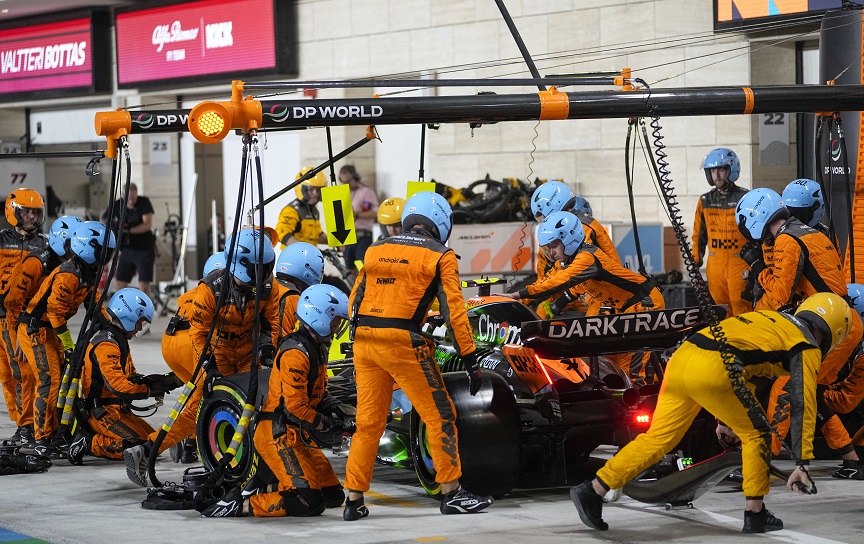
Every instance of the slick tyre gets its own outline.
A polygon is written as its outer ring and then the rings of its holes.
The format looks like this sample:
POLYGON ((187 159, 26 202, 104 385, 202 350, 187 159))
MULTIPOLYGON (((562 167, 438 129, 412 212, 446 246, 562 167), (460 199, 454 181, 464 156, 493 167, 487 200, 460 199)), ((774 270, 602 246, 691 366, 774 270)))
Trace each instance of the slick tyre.
MULTIPOLYGON (((246 372, 221 378, 214 385, 213 394, 201 401, 197 418, 196 429, 199 458, 208 471, 213 471, 218 467, 230 444, 238 422, 242 414, 244 405, 247 401, 247 391, 250 373, 246 372)), ((255 452, 253 443, 254 429, 250 427, 246 432, 234 460, 224 469, 224 483, 227 488, 242 486, 255 474, 259 473, 268 481, 267 475, 272 474, 255 452)), ((265 368, 258 371, 258 398, 266 397, 269 383, 270 369, 265 368)))
MULTIPOLYGON (((519 410, 512 393, 503 377, 493 372, 484 372, 481 390, 474 396, 470 395, 467 375, 463 372, 443 373, 445 384, 456 408, 456 421, 462 470, 461 484, 475 494, 501 496, 509 492, 515 485, 519 476, 521 445, 519 410)), ((411 412, 409 441, 410 455, 420 482, 429 495, 440 496, 441 489, 436 480, 425 425, 415 410, 411 412)))

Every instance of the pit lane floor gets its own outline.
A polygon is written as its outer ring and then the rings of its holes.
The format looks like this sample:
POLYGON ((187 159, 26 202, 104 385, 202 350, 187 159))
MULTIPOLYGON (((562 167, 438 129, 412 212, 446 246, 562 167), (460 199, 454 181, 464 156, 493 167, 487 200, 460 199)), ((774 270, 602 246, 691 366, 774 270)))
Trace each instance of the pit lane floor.
MULTIPOLYGON (((305 543, 438 542, 501 542, 542 543, 603 541, 628 542, 734 543, 746 540, 809 544, 860 543, 864 532, 864 482, 832 480, 830 474, 837 461, 817 461, 811 469, 820 492, 815 496, 798 496, 786 491, 780 480, 772 480, 772 492, 766 503, 786 523, 787 530, 763 535, 741 535, 743 500, 738 487, 723 483, 696 501, 693 509, 667 511, 663 506, 647 505, 625 498, 603 511, 611 530, 605 533, 593 531, 582 525, 568 495, 568 488, 520 489, 498 501, 483 514, 442 517, 434 500, 425 496, 411 471, 377 466, 372 491, 367 497, 371 517, 352 523, 342 521, 341 507, 314 518, 278 518, 204 519, 193 511, 148 511, 139 506, 147 492, 128 481, 123 464, 86 456, 84 467, 74 467, 59 459, 47 473, 0 477, 0 542, 17 542, 25 536, 53 543, 100 543, 285 542, 296 538, 305 543)), ((132 354, 139 371, 145 373, 168 371, 161 358, 160 338, 168 319, 157 319, 151 335, 131 341, 132 354)), ((165 455, 156 463, 159 479, 179 481, 187 465, 174 464, 165 455)), ((7 437, 14 432, 3 405, 0 409, 0 436, 7 437)), ((164 407, 148 420, 155 426, 162 423, 169 408, 164 407)), ((338 475, 344 476, 344 457, 331 457, 338 475)), ((780 461, 776 465, 785 470, 792 469, 790 462, 780 461)), ((608 457, 612 450, 597 450, 597 457, 608 457)), ((172 407, 176 394, 165 401, 172 407)), ((593 461, 595 470, 602 460, 593 461)))

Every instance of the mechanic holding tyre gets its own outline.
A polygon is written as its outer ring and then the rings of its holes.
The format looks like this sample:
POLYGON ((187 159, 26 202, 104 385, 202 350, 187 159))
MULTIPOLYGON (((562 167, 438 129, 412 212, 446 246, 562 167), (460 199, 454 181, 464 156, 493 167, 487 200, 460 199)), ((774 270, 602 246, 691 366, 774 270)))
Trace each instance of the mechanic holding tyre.
POLYGON ((339 290, 327 285, 312 285, 301 293, 296 311, 298 328, 281 342, 270 376, 268 392, 260 413, 260 420, 254 431, 255 450, 278 480, 278 490, 271 492, 256 492, 257 478, 252 478, 245 488, 231 488, 221 500, 197 506, 204 517, 240 517, 248 514, 258 517, 304 517, 320 515, 325 509, 340 507, 345 499, 344 491, 332 467, 314 438, 316 432, 340 434, 346 428, 343 420, 328 413, 334 402, 326 393, 328 347, 333 337, 346 328, 348 316, 348 297, 339 290))
POLYGON ((369 489, 380 438, 385 428, 394 384, 400 387, 426 424, 437 482, 441 484, 442 500, 439 511, 444 514, 471 513, 481 511, 493 503, 492 497, 474 495, 460 487, 461 465, 458 450, 455 408, 434 358, 432 341, 420 333, 433 299, 437 298, 441 313, 451 330, 451 337, 468 373, 470 394, 475 395, 480 388, 481 377, 471 330, 461 290, 455 253, 444 245, 452 229, 450 204, 442 197, 429 191, 414 194, 406 203, 402 218, 403 233, 374 243, 369 249, 351 295, 351 318, 357 391, 357 430, 353 437, 346 468, 345 486, 349 491, 343 518, 347 521, 358 520, 369 515, 363 496, 369 489))
POLYGON ((743 533, 760 533, 783 529, 783 523, 764 506, 763 498, 770 490, 769 462, 772 432, 767 416, 753 396, 735 393, 738 387, 746 389, 745 381, 754 376, 790 376, 792 402, 791 409, 793 454, 798 464, 787 481, 787 489, 801 493, 813 491, 807 467, 813 456, 813 437, 816 421, 816 378, 822 359, 846 337, 851 327, 852 312, 842 297, 831 293, 818 293, 803 301, 794 315, 770 311, 750 312, 724 320, 719 324, 733 359, 728 369, 720 353, 720 346, 708 328, 701 330, 682 344, 669 360, 650 428, 624 447, 598 471, 595 479, 572 488, 570 495, 584 524, 594 529, 607 530, 609 526, 602 519, 603 497, 611 490, 618 490, 645 469, 658 461, 682 439, 700 410, 704 408, 731 428, 742 442, 743 491, 746 499, 743 533))
MULTIPOLYGON (((185 372, 174 370, 182 379, 191 375, 202 355, 208 354, 207 376, 195 389, 160 445, 160 453, 194 433, 196 415, 203 390, 207 388, 207 381, 250 370, 253 350, 258 350, 259 361, 266 366, 271 364, 276 351, 273 345, 274 330, 278 322, 278 292, 272 285, 272 272, 276 256, 271 241, 265 236, 263 253, 259 253, 259 242, 263 230, 247 227, 229 237, 228 245, 236 242, 227 274, 213 271, 200 281, 189 301, 190 313, 169 324, 163 344, 163 355, 171 368, 187 367, 185 372), (260 304, 261 328, 257 339, 252 338, 252 330, 255 317, 256 266, 263 266, 264 287, 260 304), (207 339, 213 320, 216 321, 213 337, 208 346, 207 339), (183 335, 170 341, 172 329, 183 335), (172 364, 168 357, 184 357, 172 364), (166 355, 167 344, 171 344, 172 354, 166 355), (223 286, 226 281, 225 296, 223 300, 223 286), (189 344, 177 345, 188 340, 189 344), (188 350, 191 344, 191 358, 188 350)), ((147 459, 158 435, 158 431, 151 434, 147 443, 124 450, 124 460, 129 480, 143 487, 149 486, 147 459)))

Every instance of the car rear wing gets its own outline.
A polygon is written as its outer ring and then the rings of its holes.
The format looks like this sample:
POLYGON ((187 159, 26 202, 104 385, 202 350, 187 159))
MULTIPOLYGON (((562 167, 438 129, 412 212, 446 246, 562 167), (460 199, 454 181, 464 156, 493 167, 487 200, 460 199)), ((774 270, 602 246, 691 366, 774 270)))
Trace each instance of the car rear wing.
MULTIPOLYGON (((708 324, 699 307, 686 307, 661 310, 532 321, 522 323, 521 334, 522 343, 544 358, 586 357, 644 350, 663 350, 673 347, 708 324)), ((718 315, 725 315, 726 309, 722 306, 713 306, 718 315)))

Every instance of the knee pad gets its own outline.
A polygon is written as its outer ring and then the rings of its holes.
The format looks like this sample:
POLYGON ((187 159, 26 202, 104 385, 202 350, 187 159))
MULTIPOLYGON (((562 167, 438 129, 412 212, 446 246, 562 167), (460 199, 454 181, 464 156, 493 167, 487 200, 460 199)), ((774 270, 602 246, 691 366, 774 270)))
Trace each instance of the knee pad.
POLYGON ((281 492, 283 504, 287 516, 296 517, 307 517, 320 515, 326 509, 326 504, 323 493, 319 490, 303 489, 297 489, 281 492))
POLYGON ((327 508, 336 508, 342 505, 345 500, 345 494, 342 485, 335 485, 322 488, 321 492, 322 492, 327 508))

